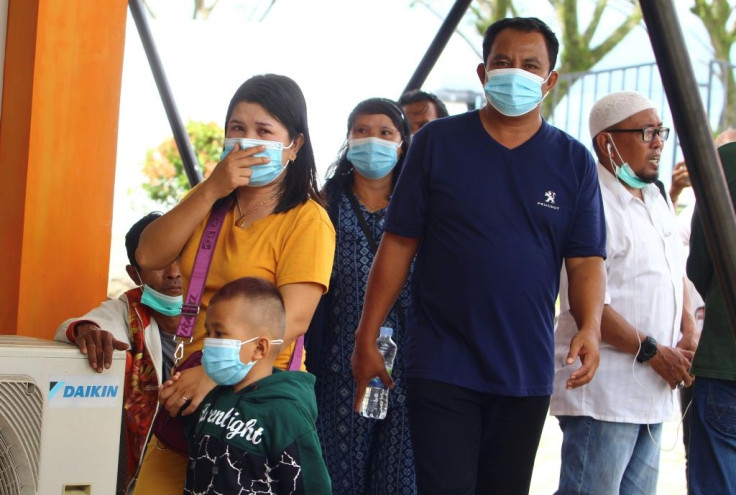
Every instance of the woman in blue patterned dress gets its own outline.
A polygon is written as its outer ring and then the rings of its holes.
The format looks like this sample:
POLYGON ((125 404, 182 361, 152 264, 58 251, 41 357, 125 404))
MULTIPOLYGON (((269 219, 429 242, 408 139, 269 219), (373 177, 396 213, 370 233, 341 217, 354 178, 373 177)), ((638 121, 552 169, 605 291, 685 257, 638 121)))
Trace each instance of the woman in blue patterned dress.
POLYGON ((349 115, 347 141, 331 169, 325 187, 329 213, 336 230, 336 249, 329 291, 321 301, 321 312, 308 332, 307 366, 317 377, 316 389, 318 406, 317 428, 335 495, 416 495, 414 469, 406 408, 406 392, 403 374, 403 342, 407 309, 409 304, 409 285, 405 286, 396 304, 386 319, 385 325, 394 328, 393 340, 399 345, 392 373, 396 386, 390 393, 387 417, 382 420, 366 419, 353 411, 355 388, 350 363, 354 345, 354 334, 362 311, 364 294, 370 268, 383 231, 385 213, 409 143, 409 128, 402 110, 392 99, 372 98, 359 103, 349 115))

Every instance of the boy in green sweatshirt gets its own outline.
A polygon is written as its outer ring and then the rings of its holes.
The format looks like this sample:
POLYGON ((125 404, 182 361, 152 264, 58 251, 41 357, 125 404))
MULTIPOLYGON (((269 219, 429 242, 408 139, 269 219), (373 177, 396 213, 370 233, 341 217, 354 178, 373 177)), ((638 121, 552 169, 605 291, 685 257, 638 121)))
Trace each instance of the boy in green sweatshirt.
POLYGON ((323 495, 331 493, 331 484, 323 459, 315 425, 317 410, 314 389, 314 376, 305 372, 287 372, 273 368, 285 332, 285 314, 283 300, 277 288, 268 281, 253 277, 245 277, 226 284, 212 298, 207 313, 205 325, 208 337, 205 341, 202 360, 205 371, 218 385, 207 395, 186 427, 189 440, 189 460, 184 493, 190 495, 217 493, 240 494, 308 494, 323 495))

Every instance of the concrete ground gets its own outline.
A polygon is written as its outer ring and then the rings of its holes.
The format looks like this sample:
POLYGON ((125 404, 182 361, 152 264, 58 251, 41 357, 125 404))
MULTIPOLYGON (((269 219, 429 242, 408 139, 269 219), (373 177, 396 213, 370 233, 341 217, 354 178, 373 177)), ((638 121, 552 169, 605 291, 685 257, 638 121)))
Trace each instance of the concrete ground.
MULTIPOLYGON (((658 493, 670 495, 686 495, 685 460, 682 439, 682 427, 677 422, 664 423, 660 459, 660 468, 658 488, 658 493)), ((558 484, 560 464, 560 451, 562 435, 555 417, 547 417, 535 463, 530 492, 531 495, 551 495, 556 491, 558 484)))

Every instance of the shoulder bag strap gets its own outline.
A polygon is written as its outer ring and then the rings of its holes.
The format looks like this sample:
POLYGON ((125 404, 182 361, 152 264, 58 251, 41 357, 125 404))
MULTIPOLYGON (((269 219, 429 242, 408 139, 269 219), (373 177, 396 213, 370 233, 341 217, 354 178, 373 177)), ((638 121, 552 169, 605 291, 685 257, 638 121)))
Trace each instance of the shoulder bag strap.
POLYGON ((293 350, 292 355, 287 368, 288 371, 297 371, 301 370, 302 357, 303 353, 304 345, 304 336, 302 333, 297 339, 293 350))
POLYGON ((178 343, 174 356, 174 367, 183 356, 185 340, 191 342, 196 319, 200 309, 200 304, 204 289, 215 246, 228 209, 228 201, 222 201, 218 207, 211 212, 201 238, 195 259, 184 303, 181 308, 181 319, 175 337, 178 343))
POLYGON ((369 244, 370 248, 375 257, 378 247, 374 236, 370 228, 369 228, 355 196, 347 185, 345 188, 345 193, 357 218, 361 228, 369 244))
MULTIPOLYGON (((349 186, 346 185, 344 189, 346 195, 357 218, 361 228, 369 244, 370 248, 375 258, 378 246, 372 231, 368 226, 366 221, 355 196, 349 186)), ((403 328, 406 328, 406 315, 404 310, 400 304, 399 298, 398 297, 393 307, 397 314, 399 321, 403 328)))

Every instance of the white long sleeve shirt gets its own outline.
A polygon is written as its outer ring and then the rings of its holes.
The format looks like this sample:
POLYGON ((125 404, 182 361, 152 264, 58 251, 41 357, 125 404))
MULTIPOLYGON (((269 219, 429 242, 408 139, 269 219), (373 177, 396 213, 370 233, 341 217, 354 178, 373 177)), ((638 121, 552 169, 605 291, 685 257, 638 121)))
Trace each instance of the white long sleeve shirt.
MULTIPOLYGON (((662 345, 673 346, 678 342, 683 306, 683 265, 680 240, 673 210, 656 185, 650 184, 643 188, 644 202, 634 196, 607 170, 598 163, 598 170, 606 221, 607 257, 605 264, 607 273, 606 302, 637 330, 656 339, 662 345)), ((600 346, 600 365, 592 381, 584 387, 566 391, 566 382, 572 372, 581 365, 579 360, 571 366, 565 366, 570 340, 579 329, 569 311, 567 278, 563 269, 560 291, 561 312, 555 332, 555 376, 550 415, 590 416, 599 420, 640 424, 658 423, 673 419, 677 399, 669 386, 647 363, 637 363, 634 355, 619 350, 604 341, 600 346)))
MULTIPOLYGON (((128 321, 129 303, 126 294, 122 293, 118 299, 108 299, 81 317, 71 318, 63 322, 56 330, 54 340, 69 343, 70 339, 67 331, 72 324, 81 321, 89 321, 95 323, 98 327, 111 333, 114 338, 131 346, 130 330, 128 321)), ((154 318, 146 318, 148 325, 144 331, 144 344, 152 358, 153 364, 158 378, 159 386, 162 382, 163 372, 162 345, 159 327, 154 318)), ((136 317, 142 320, 140 314, 136 317)))

